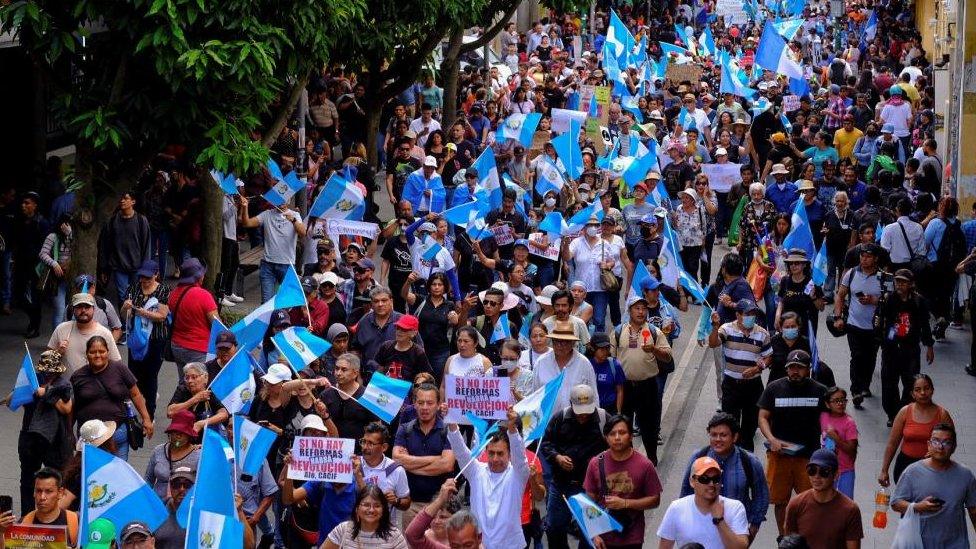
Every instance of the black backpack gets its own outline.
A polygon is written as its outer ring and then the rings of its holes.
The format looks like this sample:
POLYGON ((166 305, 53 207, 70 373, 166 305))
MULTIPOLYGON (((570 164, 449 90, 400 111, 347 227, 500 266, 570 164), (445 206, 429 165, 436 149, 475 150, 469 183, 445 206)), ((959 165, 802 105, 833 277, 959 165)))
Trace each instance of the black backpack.
POLYGON ((966 257, 968 252, 965 236, 963 232, 959 220, 951 221, 945 221, 946 226, 939 245, 937 249, 937 261, 942 267, 954 269, 956 265, 966 257))

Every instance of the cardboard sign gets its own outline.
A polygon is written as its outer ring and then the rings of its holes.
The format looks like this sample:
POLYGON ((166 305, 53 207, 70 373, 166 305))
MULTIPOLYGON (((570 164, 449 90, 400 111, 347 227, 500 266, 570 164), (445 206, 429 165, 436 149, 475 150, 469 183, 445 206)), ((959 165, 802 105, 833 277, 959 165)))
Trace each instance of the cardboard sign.
POLYGON ((749 22, 749 17, 747 13, 743 8, 743 4, 741 0, 717 0, 715 7, 715 13, 721 14, 727 27, 733 25, 742 25, 749 22))
POLYGON ((512 403, 513 398, 510 388, 510 380, 506 377, 459 377, 447 375, 444 382, 445 390, 445 400, 448 406, 448 412, 446 418, 446 423, 470 424, 469 420, 465 417, 465 413, 469 411, 479 418, 486 420, 499 420, 507 418, 507 409, 512 403))
POLYGON ((699 65, 690 63, 681 65, 670 63, 667 68, 665 75, 665 87, 677 86, 686 81, 690 84, 695 91, 699 90, 703 72, 703 68, 699 65))
MULTIPOLYGON (((550 239, 548 248, 543 250, 530 245, 529 247, 529 253, 534 255, 555 261, 559 261, 559 257, 561 238, 550 239)), ((529 237, 530 242, 543 243, 543 233, 531 233, 529 237)))
POLYGON ((497 225, 490 227, 497 245, 501 246, 514 243, 515 239, 515 234, 512 225, 506 223, 504 224, 497 225))
POLYGON ((553 108, 551 111, 551 117, 552 121, 551 128, 554 133, 559 134, 566 132, 570 130, 570 121, 575 120, 579 122, 581 126, 586 122, 588 111, 579 111, 564 109, 553 108))
POLYGON ((12 524, 4 533, 3 538, 5 547, 9 549, 67 549, 67 532, 65 526, 49 526, 18 524, 12 524))
POLYGON ((792 112, 798 110, 800 107, 800 100, 799 96, 795 95, 787 95, 782 97, 782 107, 785 112, 792 112))
POLYGON ((727 164, 701 164, 702 173, 708 176, 710 188, 714 191, 723 193, 727 192, 735 185, 741 182, 742 177, 740 172, 741 164, 725 163, 727 164))
POLYGON ((322 437, 295 437, 292 448, 292 462, 289 467, 288 478, 296 480, 347 483, 353 482, 353 468, 351 460, 355 449, 355 443, 353 439, 322 437))

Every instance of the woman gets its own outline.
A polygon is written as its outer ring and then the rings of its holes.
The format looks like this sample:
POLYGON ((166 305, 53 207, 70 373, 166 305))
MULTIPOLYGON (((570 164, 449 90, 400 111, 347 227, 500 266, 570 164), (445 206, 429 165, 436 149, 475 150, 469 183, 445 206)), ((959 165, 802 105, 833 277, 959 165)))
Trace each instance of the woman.
POLYGON ((840 159, 836 148, 831 146, 832 138, 828 133, 822 131, 817 133, 814 139, 813 146, 801 152, 791 141, 790 146, 795 155, 801 159, 808 159, 815 165, 815 178, 823 178, 823 165, 825 161, 830 160, 836 165, 840 159))
POLYGON ((402 533, 391 522, 389 505, 386 496, 376 485, 370 484, 358 491, 351 520, 344 521, 335 527, 322 545, 322 549, 406 549, 407 545, 402 533))
POLYGON ((510 115, 514 113, 527 114, 534 112, 534 105, 532 101, 528 100, 527 96, 527 92, 524 87, 520 86, 513 93, 508 106, 508 114, 510 115))
POLYGON ((765 185, 761 183, 752 183, 749 187, 749 194, 750 200, 746 202, 742 211, 740 226, 740 240, 738 245, 739 255, 747 261, 751 260, 753 253, 762 236, 770 230, 771 224, 777 213, 776 207, 772 202, 765 198, 765 185))
POLYGON ((570 290, 573 300, 573 307, 570 314, 578 317, 589 325, 593 315, 593 307, 586 301, 587 289, 585 283, 579 280, 575 280, 570 286, 570 290))
POLYGON ((276 479, 280 472, 280 465, 278 461, 278 453, 282 440, 281 436, 288 423, 294 414, 291 404, 291 393, 285 390, 284 383, 292 379, 292 373, 290 368, 284 364, 276 363, 269 366, 266 374, 261 377, 262 384, 248 414, 250 420, 274 432, 278 437, 269 449, 267 456, 268 463, 276 479))
POLYGON ((172 419, 179 413, 183 411, 190 411, 194 416, 193 430, 201 433, 207 427, 213 425, 219 425, 227 421, 230 417, 227 411, 216 397, 209 389, 209 376, 205 363, 192 362, 183 366, 184 382, 178 386, 167 409, 167 416, 172 419))
POLYGON ((448 498, 443 506, 438 509, 437 513, 433 516, 429 527, 424 534, 426 539, 431 542, 443 545, 445 547, 449 547, 449 542, 446 525, 451 516, 462 508, 461 502, 456 498, 448 498))
POLYGON ((817 332, 819 311, 824 307, 823 291, 821 287, 813 283, 810 261, 803 249, 792 248, 785 260, 789 274, 781 280, 778 295, 779 299, 776 310, 776 331, 781 329, 779 320, 785 312, 789 311, 797 314, 801 332, 805 333, 811 328, 814 334, 807 334, 814 337, 817 332))
POLYGON ((601 221, 594 215, 589 218, 585 225, 583 235, 571 240, 567 238, 562 238, 562 258, 572 269, 573 276, 586 284, 589 289, 587 299, 594 309, 593 322, 598 331, 604 330, 606 325, 606 313, 609 302, 608 292, 604 288, 601 281, 601 270, 614 268, 615 264, 607 250, 612 249, 601 236, 601 221))
POLYGON ((433 156, 438 162, 438 173, 441 173, 444 167, 448 148, 445 145, 445 137, 443 131, 439 129, 430 133, 426 142, 424 149, 427 156, 433 156))
POLYGON ((530 345, 528 349, 523 350, 519 359, 519 364, 520 368, 530 371, 534 371, 534 366, 541 356, 551 351, 550 342, 548 336, 548 330, 544 324, 540 321, 534 321, 530 328, 529 335, 530 345))
POLYGON ((890 484, 888 470, 894 458, 894 482, 897 483, 906 467, 926 457, 929 439, 934 426, 939 423, 955 423, 947 410, 933 401, 934 387, 932 379, 927 374, 917 374, 913 383, 912 394, 913 402, 906 405, 898 412, 892 424, 882 463, 878 481, 881 486, 886 487, 890 484), (896 458, 895 449, 899 450, 896 458))
POLYGON ((510 381, 510 389, 516 403, 534 390, 533 381, 533 372, 529 369, 522 369, 519 365, 519 361, 523 348, 516 338, 508 338, 502 344, 500 353, 501 363, 496 372, 499 377, 507 376, 510 381))
POLYGON ((102 336, 93 336, 86 342, 86 356, 89 363, 76 371, 70 378, 75 398, 74 412, 76 421, 82 425, 87 421, 95 419, 116 424, 114 431, 113 438, 117 447, 116 456, 127 460, 130 446, 127 422, 133 404, 143 423, 143 435, 147 438, 151 438, 153 433, 153 421, 148 412, 145 400, 138 387, 136 378, 125 365, 120 362, 108 361, 108 342, 102 336))
POLYGON ((73 237, 69 216, 63 215, 55 229, 47 235, 39 253, 39 259, 50 271, 47 275, 47 282, 42 289, 53 289, 54 303, 52 318, 52 327, 56 328, 65 319, 67 283, 66 277, 70 263, 73 237))
POLYGON ((144 477, 145 481, 151 486, 159 497, 164 501, 169 497, 169 488, 170 472, 177 467, 189 467, 196 470, 201 453, 201 448, 193 443, 198 438, 198 432, 194 427, 195 418, 191 411, 183 410, 174 415, 170 425, 165 432, 169 441, 159 445, 154 448, 149 460, 144 477))
POLYGON ((698 268, 705 236, 705 209, 698 205, 698 195, 693 187, 679 191, 678 196, 681 202, 679 206, 671 214, 672 220, 681 248, 680 255, 684 268, 694 279, 698 278, 698 268))
POLYGON ((173 358, 181 375, 183 366, 189 362, 206 362, 207 356, 210 328, 213 320, 218 317, 217 305, 211 293, 201 285, 207 270, 198 259, 190 257, 180 265, 180 277, 177 283, 177 287, 170 292, 167 305, 172 314, 170 343, 173 358))
POLYGON ((435 377, 438 382, 442 379, 446 362, 450 354, 451 331, 457 326, 459 319, 454 303, 447 298, 450 286, 447 276, 441 272, 434 273, 426 280, 426 298, 419 297, 411 291, 412 285, 418 278, 418 274, 412 271, 404 284, 401 292, 412 314, 420 320, 419 334, 435 377))
POLYGON ((157 262, 151 259, 144 262, 137 273, 139 282, 126 290, 125 299, 120 310, 121 314, 131 319, 130 330, 138 328, 137 318, 145 318, 151 326, 148 342, 141 359, 137 359, 138 350, 133 348, 135 342, 130 338, 128 366, 137 379, 137 384, 143 395, 147 395, 147 407, 151 417, 155 417, 159 370, 162 364, 164 348, 169 339, 167 320, 169 313, 168 303, 170 291, 169 287, 158 279, 159 271, 157 262))
POLYGON ((793 312, 785 312, 779 319, 780 330, 772 336, 770 343, 772 350, 771 360, 769 366, 769 375, 767 384, 777 379, 787 376, 786 365, 789 353, 795 350, 800 350, 810 353, 809 339, 805 336, 806 330, 802 330, 798 315, 793 312))
MULTIPOLYGON (((492 363, 487 357, 478 352, 480 334, 473 326, 462 326, 458 331, 456 341, 458 352, 447 359, 444 370, 445 376, 450 375, 458 377, 487 377, 492 375, 492 363)), ((445 381, 441 379, 441 395, 445 395, 445 381)), ((446 403, 442 403, 442 407, 446 410, 446 403)))
POLYGON ((791 215, 787 213, 780 213, 775 216, 769 233, 761 240, 766 252, 765 257, 761 255, 756 256, 762 267, 768 274, 768 280, 764 294, 764 303, 767 313, 767 326, 773 326, 775 319, 776 301, 781 281, 787 274, 785 259, 788 255, 784 246, 785 239, 791 229, 791 215))
POLYGON ((611 272, 617 280, 617 289, 613 291, 606 291, 607 298, 610 311, 610 319, 613 326, 619 325, 621 321, 620 298, 621 289, 625 287, 624 280, 625 275, 633 272, 633 265, 629 258, 623 237, 616 233, 616 221, 614 217, 605 214, 601 224, 603 243, 601 247, 601 258, 606 262, 612 262, 611 272))
POLYGON ((716 217, 719 210, 719 198, 714 191, 710 188, 708 176, 701 174, 696 177, 694 188, 698 196, 697 206, 704 209, 705 234, 702 249, 700 265, 701 276, 699 278, 703 287, 707 286, 711 278, 712 251, 717 234, 716 217))

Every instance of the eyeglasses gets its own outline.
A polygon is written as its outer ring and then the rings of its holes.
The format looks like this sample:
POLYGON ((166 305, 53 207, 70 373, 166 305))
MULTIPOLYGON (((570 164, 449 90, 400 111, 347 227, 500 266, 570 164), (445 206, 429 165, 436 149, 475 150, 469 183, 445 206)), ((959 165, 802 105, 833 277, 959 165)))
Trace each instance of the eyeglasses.
POLYGON ((808 476, 817 476, 823 478, 829 478, 833 476, 835 472, 835 468, 826 466, 821 466, 814 464, 807 464, 806 471, 808 476))
POLYGON ((486 300, 482 302, 484 306, 492 306, 496 307, 501 305, 501 302, 492 300, 486 300))
POLYGON ((699 475, 696 479, 700 484, 707 485, 715 484, 717 485, 721 483, 721 475, 707 476, 703 475, 699 475))
POLYGON ((359 506, 362 509, 366 509, 381 510, 383 507, 381 503, 376 502, 362 501, 359 506))
POLYGON ((941 439, 933 437, 929 439, 929 444, 936 448, 943 449, 954 447, 955 443, 952 439, 941 439))
POLYGON ((378 443, 366 438, 363 438, 359 440, 360 445, 364 447, 369 446, 378 446, 382 444, 383 443, 378 443))

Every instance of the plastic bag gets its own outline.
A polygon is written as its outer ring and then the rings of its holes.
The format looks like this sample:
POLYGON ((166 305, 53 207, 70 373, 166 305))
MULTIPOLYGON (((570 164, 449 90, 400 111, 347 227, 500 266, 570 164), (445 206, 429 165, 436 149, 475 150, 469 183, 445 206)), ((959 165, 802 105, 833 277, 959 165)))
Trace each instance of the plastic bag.
POLYGON ((910 504, 906 512, 899 522, 892 545, 892 549, 924 549, 923 541, 921 536, 920 519, 919 515, 914 510, 914 504, 910 504))

